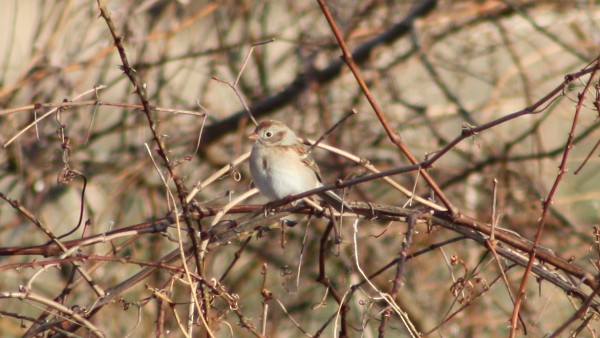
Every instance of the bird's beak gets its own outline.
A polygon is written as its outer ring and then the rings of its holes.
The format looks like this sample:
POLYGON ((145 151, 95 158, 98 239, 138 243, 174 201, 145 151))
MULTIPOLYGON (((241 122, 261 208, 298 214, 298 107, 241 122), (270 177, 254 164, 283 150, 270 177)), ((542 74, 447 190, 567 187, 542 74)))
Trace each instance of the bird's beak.
POLYGON ((255 133, 251 134, 248 138, 253 141, 257 141, 259 139, 259 135, 255 133))

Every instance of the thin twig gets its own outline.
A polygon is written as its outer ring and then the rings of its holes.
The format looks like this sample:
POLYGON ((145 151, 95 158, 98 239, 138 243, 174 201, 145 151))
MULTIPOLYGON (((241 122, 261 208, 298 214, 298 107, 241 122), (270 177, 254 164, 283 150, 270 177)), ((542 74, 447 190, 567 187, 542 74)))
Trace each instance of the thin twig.
MULTIPOLYGON (((69 105, 64 105, 70 103, 76 105, 72 102, 65 102, 62 104, 56 104, 53 109, 52 109, 41 116, 35 118, 33 122, 32 122, 22 129, 15 135, 8 140, 8 141, 4 143, 3 148, 5 148, 11 144, 15 140, 32 127, 37 125, 40 121, 51 115, 69 105)), ((17 111, 24 110, 32 110, 36 111, 44 106, 44 104, 35 104, 22 107, 16 109, 0 111, 0 116, 10 114, 17 111)), ((105 88, 105 86, 97 86, 76 96, 73 101, 93 92, 97 92, 97 90, 105 88)), ((79 102, 76 104, 82 105, 89 105, 87 104, 81 104, 84 102, 79 102)))
POLYGON ((600 58, 597 58, 591 74, 583 90, 579 95, 579 101, 576 107, 570 131, 565 146, 561 162, 559 168, 559 172, 547 197, 543 202, 543 208, 538 227, 532 246, 529 252, 529 262, 524 272, 516 299, 511 319, 511 325, 510 338, 516 337, 517 321, 520 311, 520 307, 524 297, 526 284, 532 268, 534 260, 536 259, 536 254, 546 221, 547 215, 554 196, 563 177, 566 172, 566 166, 572 147, 573 140, 575 136, 575 132, 579 118, 579 114, 583 106, 583 102, 586 96, 588 89, 594 79, 596 73, 600 67, 600 58))
MULTIPOLYGON (((384 114, 361 75, 357 66, 353 59, 352 54, 348 48, 324 0, 317 0, 331 28, 342 51, 344 60, 352 72, 363 92, 378 118, 381 124, 392 143, 396 145, 412 164, 417 164, 418 161, 401 139, 399 135, 393 130, 384 114)), ((421 174, 440 199, 444 205, 453 215, 457 213, 450 202, 445 196, 442 191, 425 169, 429 167, 423 167, 423 169, 419 167, 421 174)), ((420 8, 414 8, 415 11, 420 8)))
POLYGON ((313 142, 307 150, 307 153, 311 153, 314 148, 315 147, 319 144, 327 137, 337 128, 342 124, 349 118, 357 114, 357 110, 353 109, 349 113, 333 125, 314 142, 313 142))

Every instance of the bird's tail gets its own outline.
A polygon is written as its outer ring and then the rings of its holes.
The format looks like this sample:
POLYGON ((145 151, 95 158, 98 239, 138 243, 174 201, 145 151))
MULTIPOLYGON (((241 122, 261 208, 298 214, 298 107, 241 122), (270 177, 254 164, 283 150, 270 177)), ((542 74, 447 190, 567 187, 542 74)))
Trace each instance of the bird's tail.
POLYGON ((318 196, 322 199, 328 204, 330 205, 339 212, 346 211, 353 211, 352 207, 351 207, 339 196, 332 191, 324 191, 326 192, 319 193, 318 196))

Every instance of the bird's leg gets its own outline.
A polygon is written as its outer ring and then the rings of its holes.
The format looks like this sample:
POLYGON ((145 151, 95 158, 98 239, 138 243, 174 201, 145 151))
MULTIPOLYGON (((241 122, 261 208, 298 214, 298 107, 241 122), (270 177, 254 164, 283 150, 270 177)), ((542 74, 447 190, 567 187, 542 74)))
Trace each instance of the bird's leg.
POLYGON ((289 198, 293 195, 289 195, 280 200, 276 200, 267 202, 264 206, 264 214, 266 218, 271 211, 275 212, 278 207, 280 201, 284 201, 287 199, 291 199, 289 198))
POLYGON ((275 211, 274 210, 273 206, 274 202, 269 201, 271 202, 267 202, 263 207, 264 207, 264 217, 266 218, 271 210, 275 211))

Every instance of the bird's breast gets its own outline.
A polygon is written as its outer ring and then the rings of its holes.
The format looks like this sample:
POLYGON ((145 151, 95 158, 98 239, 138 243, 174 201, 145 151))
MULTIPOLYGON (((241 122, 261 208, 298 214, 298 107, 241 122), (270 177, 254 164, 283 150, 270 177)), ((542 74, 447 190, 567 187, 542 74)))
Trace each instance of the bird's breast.
POLYGON ((298 194, 311 189, 318 187, 318 180, 314 171, 303 163, 300 157, 280 149, 262 148, 253 148, 250 158, 250 169, 255 184, 262 194, 273 200, 278 199, 294 194, 298 194))

